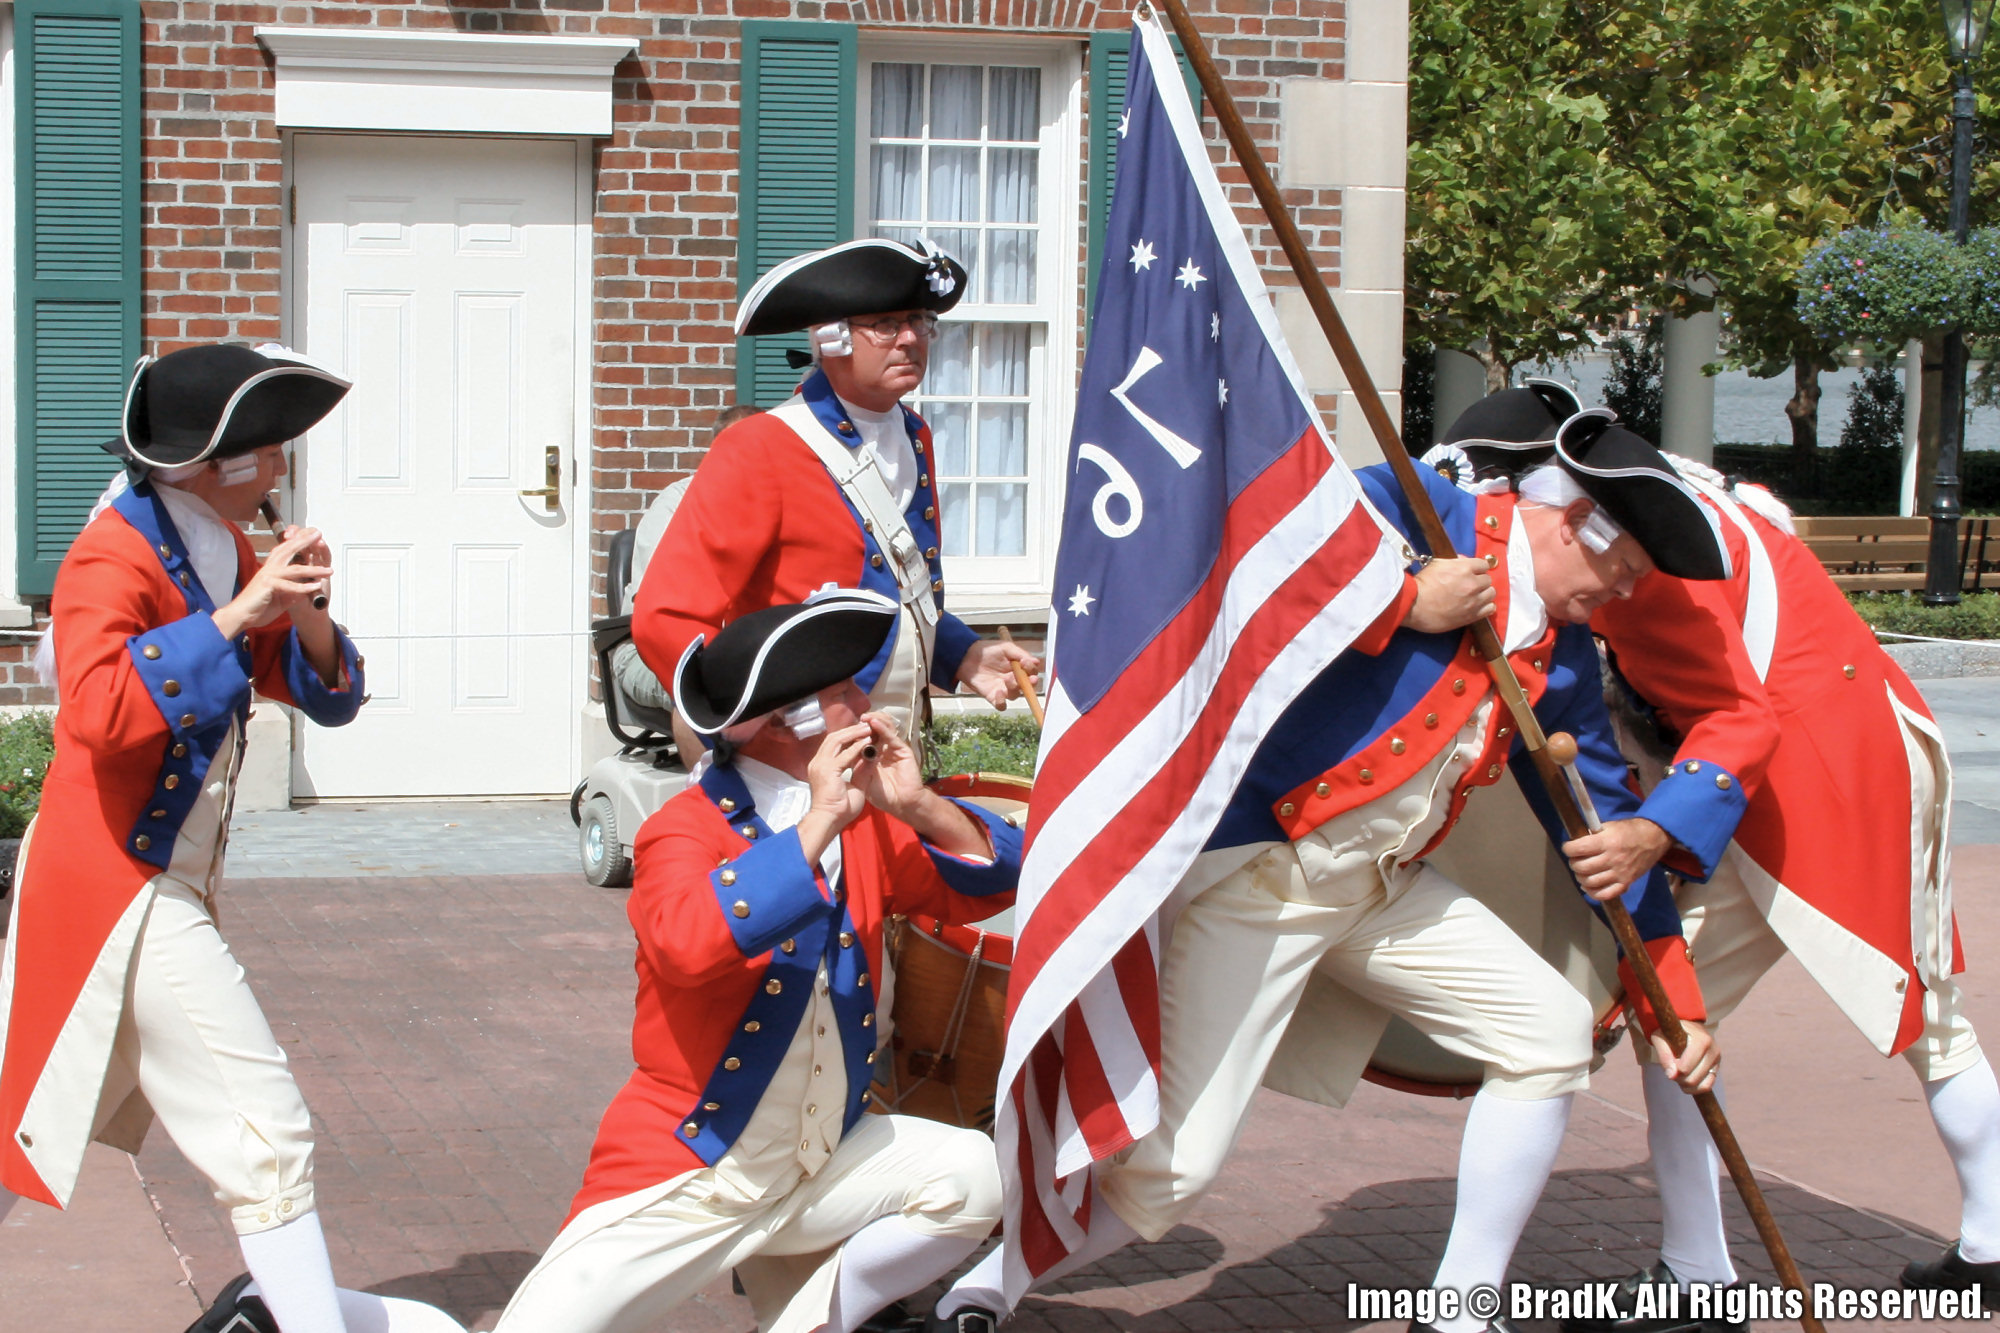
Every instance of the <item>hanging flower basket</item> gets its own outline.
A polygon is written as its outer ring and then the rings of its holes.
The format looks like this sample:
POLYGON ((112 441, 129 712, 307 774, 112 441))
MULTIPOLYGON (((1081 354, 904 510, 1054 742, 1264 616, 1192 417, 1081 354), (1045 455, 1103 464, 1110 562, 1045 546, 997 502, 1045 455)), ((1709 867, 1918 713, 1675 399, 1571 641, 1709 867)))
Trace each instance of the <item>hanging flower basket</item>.
MULTIPOLYGON (((1981 303, 1968 286, 1975 270, 1994 271, 1991 264, 1968 262, 1968 255, 1942 233, 1918 226, 1897 225, 1885 228, 1856 228, 1843 231, 1813 249, 1801 267, 1798 303, 1800 318, 1818 336, 1842 343, 1897 343, 1951 327, 1981 303)), ((2000 282, 1991 293, 1980 293, 2000 311, 2000 282)))

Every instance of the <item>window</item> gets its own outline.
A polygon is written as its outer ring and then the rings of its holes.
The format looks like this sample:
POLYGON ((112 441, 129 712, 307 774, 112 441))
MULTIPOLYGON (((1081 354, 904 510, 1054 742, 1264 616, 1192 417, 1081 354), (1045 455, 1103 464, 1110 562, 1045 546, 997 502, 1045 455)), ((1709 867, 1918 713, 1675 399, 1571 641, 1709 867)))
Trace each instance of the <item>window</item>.
POLYGON ((968 291, 938 331, 925 383, 910 403, 930 424, 936 445, 944 559, 955 610, 1044 602, 1061 503, 1061 469, 1074 394, 1079 230, 1076 174, 1080 143, 1080 67, 1072 44, 983 43, 976 47, 863 43, 859 84, 858 234, 912 241, 925 235, 968 269, 968 291))

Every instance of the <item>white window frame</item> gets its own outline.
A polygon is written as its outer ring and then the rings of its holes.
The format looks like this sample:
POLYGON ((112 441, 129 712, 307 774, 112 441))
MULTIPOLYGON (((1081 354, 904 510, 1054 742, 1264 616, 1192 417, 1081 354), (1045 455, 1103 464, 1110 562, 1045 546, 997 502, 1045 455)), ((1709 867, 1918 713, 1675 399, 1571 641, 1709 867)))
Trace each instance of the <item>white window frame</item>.
POLYGON ((863 30, 858 50, 855 236, 872 235, 870 208, 872 65, 877 62, 896 63, 1035 66, 1041 69, 1041 126, 1038 189, 1040 215, 1035 304, 1027 305, 962 304, 944 316, 946 322, 1023 323, 1035 326, 1029 358, 1028 497, 1024 555, 1009 557, 948 556, 943 559, 948 605, 958 615, 1047 606, 1064 491, 1062 472, 1074 408, 1077 376, 1083 235, 1078 161, 1085 131, 1082 110, 1082 52, 1077 42, 1058 39, 983 38, 973 41, 882 36, 863 30))

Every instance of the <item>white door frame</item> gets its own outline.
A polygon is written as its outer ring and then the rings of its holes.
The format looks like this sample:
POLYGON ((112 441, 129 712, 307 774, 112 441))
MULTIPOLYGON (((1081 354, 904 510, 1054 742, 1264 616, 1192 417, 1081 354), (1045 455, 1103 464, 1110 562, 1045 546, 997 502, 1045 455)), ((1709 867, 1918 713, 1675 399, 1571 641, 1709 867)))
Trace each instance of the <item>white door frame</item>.
MULTIPOLYGON (((595 358, 593 139, 570 135, 441 135, 433 133, 282 129, 281 138, 283 224, 281 231, 281 327, 286 345, 295 345, 301 334, 303 295, 298 288, 295 200, 295 137, 304 134, 430 139, 455 138, 487 142, 496 139, 553 139, 572 143, 575 151, 575 292, 574 296, 573 439, 565 499, 571 514, 571 596, 565 624, 574 641, 565 691, 571 703, 565 710, 568 733, 568 785, 573 788, 583 775, 586 741, 583 733, 588 707, 588 645, 592 567, 590 548, 593 522, 594 408, 592 393, 595 358)), ((296 479, 289 471, 282 488, 285 514, 309 523, 311 515, 299 513, 296 479)), ((297 756, 300 719, 293 718, 292 754, 297 756)))

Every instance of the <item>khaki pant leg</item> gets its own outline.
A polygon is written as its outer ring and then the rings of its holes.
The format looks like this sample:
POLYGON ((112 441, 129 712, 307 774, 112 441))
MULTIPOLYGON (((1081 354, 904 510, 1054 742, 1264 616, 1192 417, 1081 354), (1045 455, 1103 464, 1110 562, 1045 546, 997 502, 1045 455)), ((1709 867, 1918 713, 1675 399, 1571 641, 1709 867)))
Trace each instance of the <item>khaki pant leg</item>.
MULTIPOLYGON (((1748 890, 1740 869, 1747 855, 1732 843, 1708 882, 1670 880, 1707 1014, 1704 1025, 1711 1034, 1735 1011, 1755 985, 1788 951, 1770 926, 1748 890)), ((1650 1041, 1635 1038, 1632 1046, 1641 1064, 1656 1060, 1650 1041)))
POLYGON ((121 1023, 102 1111, 116 1111, 111 1092, 114 1084, 134 1082, 179 1150, 212 1184, 217 1200, 229 1208, 238 1235, 272 1229, 314 1210, 313 1137, 307 1109, 286 1060, 241 969, 194 890, 163 878, 134 952, 128 1005, 121 1023))
POLYGON ((1319 964, 1323 972, 1358 995, 1402 1017, 1447 1049, 1480 1062, 1485 1067, 1487 1091, 1517 1099, 1542 1099, 1586 1088, 1591 1050, 1592 1015, 1588 1001, 1483 904, 1434 869, 1425 866, 1402 892, 1344 935, 1319 964))
MULTIPOLYGON (((1213 1183, 1240 1134, 1248 1109, 1313 969, 1338 933, 1359 912, 1303 900, 1308 893, 1295 851, 1288 844, 1268 851, 1200 895, 1177 917, 1161 970, 1161 1124, 1100 1177, 1104 1197, 1139 1235, 1157 1240, 1179 1222, 1213 1183)), ((1320 886, 1364 896, 1381 890, 1372 865, 1350 885, 1320 886)))

